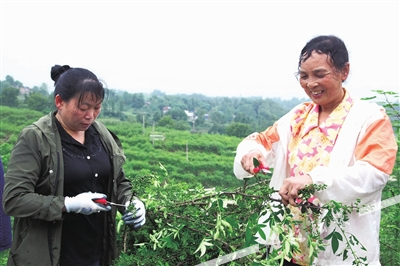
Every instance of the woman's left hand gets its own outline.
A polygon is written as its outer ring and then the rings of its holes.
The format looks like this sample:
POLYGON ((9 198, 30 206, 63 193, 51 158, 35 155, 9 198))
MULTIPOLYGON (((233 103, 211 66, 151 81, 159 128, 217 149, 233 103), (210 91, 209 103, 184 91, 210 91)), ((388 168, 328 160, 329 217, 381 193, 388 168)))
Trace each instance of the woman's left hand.
POLYGON ((138 199, 136 199, 131 202, 129 201, 125 203, 126 209, 125 213, 122 217, 122 220, 129 226, 133 229, 137 230, 145 224, 146 219, 145 214, 146 216, 146 210, 143 202, 138 199), (129 205, 133 205, 136 209, 132 212, 128 210, 129 205))
POLYGON ((290 177, 284 180, 283 186, 280 188, 279 193, 282 199, 282 201, 285 206, 289 204, 293 206, 297 206, 296 202, 295 202, 298 197, 298 193, 300 190, 305 188, 305 186, 313 183, 311 177, 308 175, 299 175, 301 176, 290 177))

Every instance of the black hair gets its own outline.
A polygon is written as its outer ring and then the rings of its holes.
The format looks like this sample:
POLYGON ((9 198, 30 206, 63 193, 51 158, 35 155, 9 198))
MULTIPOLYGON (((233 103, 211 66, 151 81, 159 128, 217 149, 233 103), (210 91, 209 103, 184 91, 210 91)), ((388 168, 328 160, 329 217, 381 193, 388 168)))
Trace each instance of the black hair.
POLYGON ((59 95, 63 100, 67 102, 74 97, 78 97, 78 106, 83 99, 83 96, 87 93, 91 94, 91 95, 96 102, 103 102, 105 95, 105 90, 102 83, 99 80, 95 74, 88 70, 83 68, 72 68, 67 65, 54 65, 51 69, 51 77, 54 82, 54 96, 59 95))
POLYGON ((319 54, 325 54, 329 57, 332 64, 336 69, 340 71, 349 61, 348 51, 343 41, 339 38, 333 35, 322 35, 314 38, 309 41, 304 47, 301 51, 298 64, 299 69, 301 64, 308 59, 314 51, 319 54))

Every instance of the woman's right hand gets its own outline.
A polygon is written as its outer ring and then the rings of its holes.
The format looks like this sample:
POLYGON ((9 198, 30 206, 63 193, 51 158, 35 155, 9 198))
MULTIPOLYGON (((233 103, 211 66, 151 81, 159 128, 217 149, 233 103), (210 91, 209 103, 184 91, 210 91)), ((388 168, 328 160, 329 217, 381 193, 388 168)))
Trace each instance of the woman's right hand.
POLYGON ((104 194, 100 193, 85 192, 77 195, 73 197, 65 197, 65 199, 64 203, 67 213, 71 212, 80 213, 86 215, 88 215, 102 211, 110 211, 112 207, 101 205, 103 204, 96 203, 92 200, 96 199, 100 199, 102 198, 106 199, 108 197, 104 194))
POLYGON ((244 155, 241 160, 241 164, 244 170, 250 173, 250 174, 254 174, 254 168, 255 168, 253 160, 255 158, 258 160, 261 165, 266 166, 268 166, 267 165, 266 161, 261 151, 257 150, 251 150, 251 151, 244 155))
POLYGON ((290 177, 285 179, 283 184, 279 191, 279 193, 282 199, 283 204, 286 206, 289 204, 293 206, 297 206, 296 200, 299 196, 298 194, 300 190, 304 189, 306 185, 314 184, 313 183, 312 178, 308 175, 298 175, 300 176, 290 177))

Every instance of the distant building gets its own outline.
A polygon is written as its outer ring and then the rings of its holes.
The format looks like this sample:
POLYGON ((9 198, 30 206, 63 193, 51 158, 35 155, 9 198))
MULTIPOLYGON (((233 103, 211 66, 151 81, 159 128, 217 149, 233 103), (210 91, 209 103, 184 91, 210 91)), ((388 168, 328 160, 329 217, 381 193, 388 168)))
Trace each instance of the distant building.
POLYGON ((163 107, 163 114, 164 114, 170 110, 172 108, 168 106, 164 106, 166 107, 163 107))
POLYGON ((29 94, 32 90, 28 87, 20 87, 19 90, 19 94, 21 95, 25 95, 29 94))
POLYGON ((189 121, 193 121, 197 119, 197 116, 194 116, 196 115, 192 112, 186 110, 183 112, 185 112, 187 116, 187 120, 189 121))

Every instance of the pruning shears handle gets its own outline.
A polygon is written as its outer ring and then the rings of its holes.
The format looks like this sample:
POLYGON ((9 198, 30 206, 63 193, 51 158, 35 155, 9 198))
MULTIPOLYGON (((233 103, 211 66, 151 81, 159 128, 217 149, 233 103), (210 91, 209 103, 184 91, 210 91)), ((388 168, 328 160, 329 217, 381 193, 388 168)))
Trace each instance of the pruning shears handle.
POLYGON ((101 204, 105 206, 111 205, 116 206, 126 207, 126 206, 122 204, 118 204, 111 202, 108 201, 104 198, 101 198, 97 199, 93 199, 94 202, 101 204))

